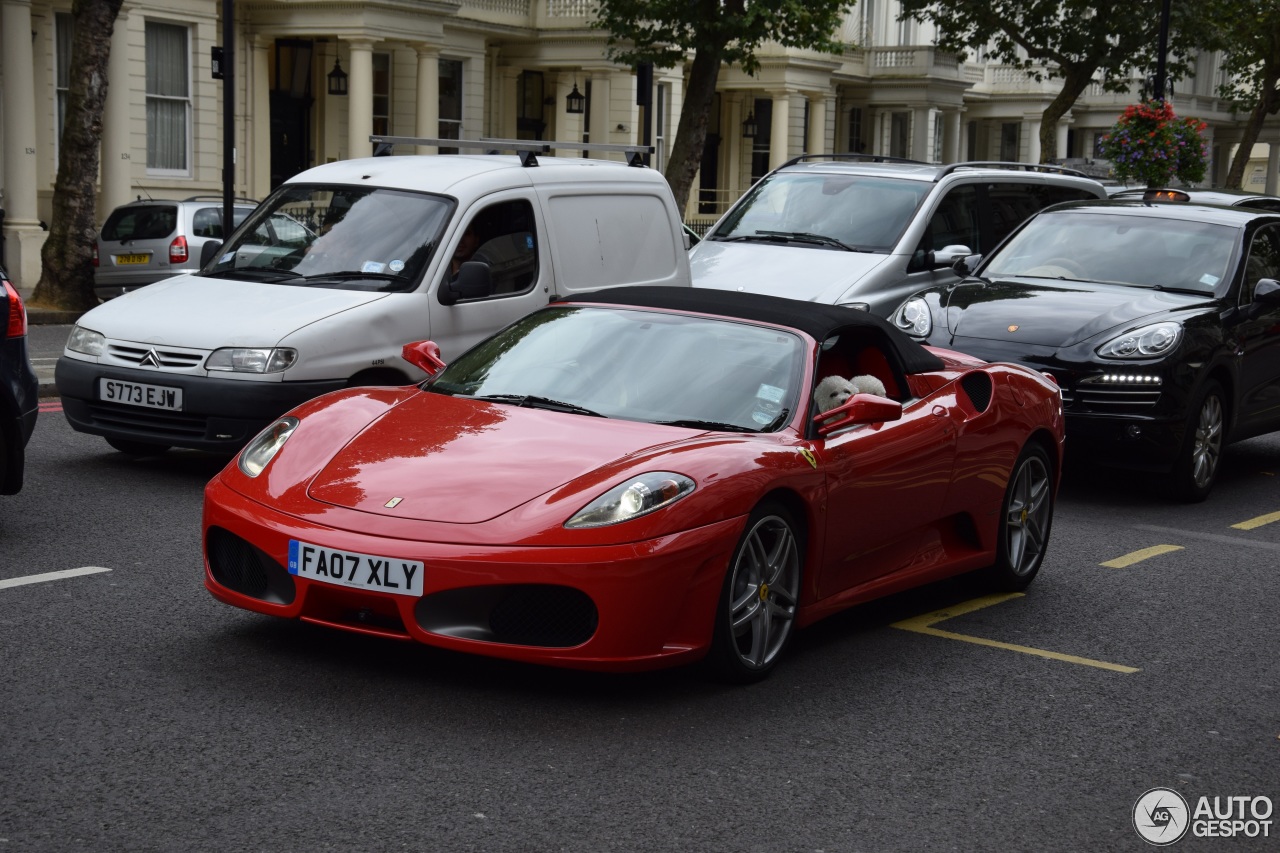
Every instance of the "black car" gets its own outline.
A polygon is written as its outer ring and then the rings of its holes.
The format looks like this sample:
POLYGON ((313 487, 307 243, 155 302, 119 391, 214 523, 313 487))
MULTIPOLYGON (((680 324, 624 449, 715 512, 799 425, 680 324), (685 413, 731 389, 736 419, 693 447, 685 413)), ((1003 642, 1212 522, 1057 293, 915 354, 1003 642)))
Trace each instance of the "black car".
POLYGON ((38 382, 28 356, 26 311, 22 299, 0 268, 0 315, 3 319, 4 334, 0 341, 0 494, 15 494, 22 488, 25 462, 25 447, 35 427, 38 407, 38 382))
POLYGON ((993 361, 1014 361, 1047 372, 1057 380, 1063 395, 1069 447, 1084 459, 1170 475, 1174 491, 1186 500, 1204 500, 1212 489, 1223 445, 1280 428, 1280 215, 1248 208, 1182 203, 1102 201, 1063 204, 1035 214, 987 258, 969 257, 956 263, 968 274, 959 283, 919 291, 893 314, 894 323, 917 339, 993 361))

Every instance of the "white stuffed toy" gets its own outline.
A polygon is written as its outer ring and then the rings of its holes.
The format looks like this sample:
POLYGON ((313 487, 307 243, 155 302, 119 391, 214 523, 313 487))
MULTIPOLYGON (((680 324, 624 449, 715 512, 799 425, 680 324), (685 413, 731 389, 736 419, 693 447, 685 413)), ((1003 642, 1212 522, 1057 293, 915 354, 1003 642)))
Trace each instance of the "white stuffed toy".
POLYGON ((847 379, 837 376, 829 376, 820 381, 815 392, 815 396, 820 414, 846 403, 855 393, 866 393, 883 397, 887 396, 885 387, 879 379, 870 375, 860 375, 847 379))

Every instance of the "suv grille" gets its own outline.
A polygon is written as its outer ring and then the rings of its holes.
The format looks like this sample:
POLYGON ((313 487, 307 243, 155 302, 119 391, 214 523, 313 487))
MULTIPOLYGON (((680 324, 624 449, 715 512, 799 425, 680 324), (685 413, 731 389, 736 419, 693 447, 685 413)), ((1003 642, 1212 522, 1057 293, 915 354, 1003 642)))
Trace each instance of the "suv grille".
POLYGON ((154 352, 155 365, 148 361, 148 366, 187 369, 199 367, 204 359, 204 354, 199 352, 187 352, 142 346, 112 343, 107 346, 107 352, 110 357, 120 363, 139 367, 154 352))

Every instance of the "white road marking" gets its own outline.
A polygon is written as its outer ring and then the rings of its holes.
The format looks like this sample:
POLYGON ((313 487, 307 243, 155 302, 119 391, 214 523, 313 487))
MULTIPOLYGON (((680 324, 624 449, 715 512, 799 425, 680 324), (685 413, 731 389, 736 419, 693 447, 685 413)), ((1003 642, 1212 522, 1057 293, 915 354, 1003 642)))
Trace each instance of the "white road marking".
POLYGON ((75 577, 112 571, 111 568, 90 566, 76 568, 8 579, 0 579, 0 589, 24 585, 65 579, 75 577))

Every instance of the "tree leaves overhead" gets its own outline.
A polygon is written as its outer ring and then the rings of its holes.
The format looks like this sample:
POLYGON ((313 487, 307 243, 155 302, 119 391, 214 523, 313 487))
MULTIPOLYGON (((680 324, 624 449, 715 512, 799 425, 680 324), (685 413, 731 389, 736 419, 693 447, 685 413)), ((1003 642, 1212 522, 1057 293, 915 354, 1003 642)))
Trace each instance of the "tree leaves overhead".
POLYGON ((853 4, 847 0, 820 0, 808 3, 786 0, 765 3, 750 0, 601 0, 593 26, 609 32, 609 58, 629 65, 647 60, 662 68, 682 65, 690 51, 704 49, 719 50, 724 63, 739 66, 750 75, 758 69, 757 49, 766 42, 828 52, 840 51, 842 45, 833 38, 840 25, 843 11, 853 4))

